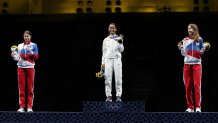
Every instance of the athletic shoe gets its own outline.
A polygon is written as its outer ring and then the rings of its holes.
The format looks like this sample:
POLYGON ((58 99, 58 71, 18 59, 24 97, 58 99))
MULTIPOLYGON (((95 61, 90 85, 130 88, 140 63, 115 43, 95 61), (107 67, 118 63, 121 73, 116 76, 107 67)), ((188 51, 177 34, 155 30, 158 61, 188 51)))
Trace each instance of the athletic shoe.
POLYGON ((112 97, 110 96, 108 96, 106 100, 106 102, 112 102, 112 97))
POLYGON ((194 109, 189 108, 185 111, 188 112, 194 112, 194 109))
POLYGON ((196 112, 201 112, 201 108, 196 108, 196 112))
POLYGON ((120 96, 117 96, 116 99, 116 101, 120 101, 121 102, 122 101, 120 96))
POLYGON ((21 108, 16 111, 18 112, 25 112, 24 108, 21 108))
POLYGON ((32 108, 28 108, 27 111, 28 112, 33 112, 32 108))

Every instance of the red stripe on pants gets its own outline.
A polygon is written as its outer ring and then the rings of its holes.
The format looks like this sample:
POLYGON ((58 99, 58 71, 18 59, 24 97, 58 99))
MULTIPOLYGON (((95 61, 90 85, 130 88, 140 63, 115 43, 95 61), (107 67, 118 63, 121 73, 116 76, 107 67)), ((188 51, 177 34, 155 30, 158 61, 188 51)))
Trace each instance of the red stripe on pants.
POLYGON ((184 71, 183 71, 184 76, 184 80, 186 95, 186 100, 188 108, 200 108, 201 106, 201 80, 202 72, 202 68, 201 64, 197 64, 193 65, 185 64, 184 67, 184 71))
POLYGON ((34 68, 17 68, 18 79, 19 95, 19 102, 20 108, 24 108, 25 106, 25 98, 27 95, 27 106, 28 108, 32 108, 33 104, 33 100, 34 94, 33 90, 34 88, 34 80, 35 72, 34 68), (27 88, 27 94, 26 91, 26 86, 27 88))

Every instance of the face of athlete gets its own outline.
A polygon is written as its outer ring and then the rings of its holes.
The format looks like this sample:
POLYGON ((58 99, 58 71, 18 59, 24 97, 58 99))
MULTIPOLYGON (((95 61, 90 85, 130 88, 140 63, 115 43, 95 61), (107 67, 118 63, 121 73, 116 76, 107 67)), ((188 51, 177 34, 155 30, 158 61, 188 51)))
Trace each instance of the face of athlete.
POLYGON ((189 36, 192 36, 194 32, 194 30, 189 24, 188 28, 188 32, 189 36))
POLYGON ((30 35, 26 33, 25 32, 23 37, 25 42, 29 42, 31 38, 31 35, 30 35))
POLYGON ((108 30, 111 35, 117 34, 116 33, 117 30, 114 24, 110 24, 108 30))

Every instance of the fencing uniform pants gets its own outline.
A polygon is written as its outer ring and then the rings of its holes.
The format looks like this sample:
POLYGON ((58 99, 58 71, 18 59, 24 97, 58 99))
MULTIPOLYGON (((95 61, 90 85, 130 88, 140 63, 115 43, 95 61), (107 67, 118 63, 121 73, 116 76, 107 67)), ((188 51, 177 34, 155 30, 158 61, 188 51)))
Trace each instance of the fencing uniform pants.
POLYGON ((192 65, 188 64, 185 64, 184 67, 184 72, 183 70, 184 78, 183 77, 184 81, 184 82, 186 94, 186 100, 188 108, 194 109, 195 108, 201 108, 201 82, 202 72, 202 68, 201 64, 196 64, 192 65))
POLYGON ((112 77, 114 71, 115 79, 115 84, 116 92, 116 96, 120 96, 121 98, 122 92, 122 63, 121 58, 107 58, 105 62, 105 88, 106 96, 109 97, 107 96, 112 96, 112 77))
POLYGON ((35 72, 34 68, 17 68, 18 80, 19 96, 19 102, 20 108, 24 108, 26 107, 26 103, 25 102, 27 101, 27 108, 32 108, 33 104, 34 92, 33 93, 34 85, 34 80, 35 72), (26 98, 27 96, 27 99, 26 98))

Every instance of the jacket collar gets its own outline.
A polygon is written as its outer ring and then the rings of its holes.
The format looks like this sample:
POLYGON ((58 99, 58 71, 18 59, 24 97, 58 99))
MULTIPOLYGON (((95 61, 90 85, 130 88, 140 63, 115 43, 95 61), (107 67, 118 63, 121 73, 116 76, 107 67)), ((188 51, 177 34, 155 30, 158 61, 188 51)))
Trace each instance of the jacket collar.
POLYGON ((28 45, 32 42, 31 41, 25 42, 24 40, 24 45, 28 45))

